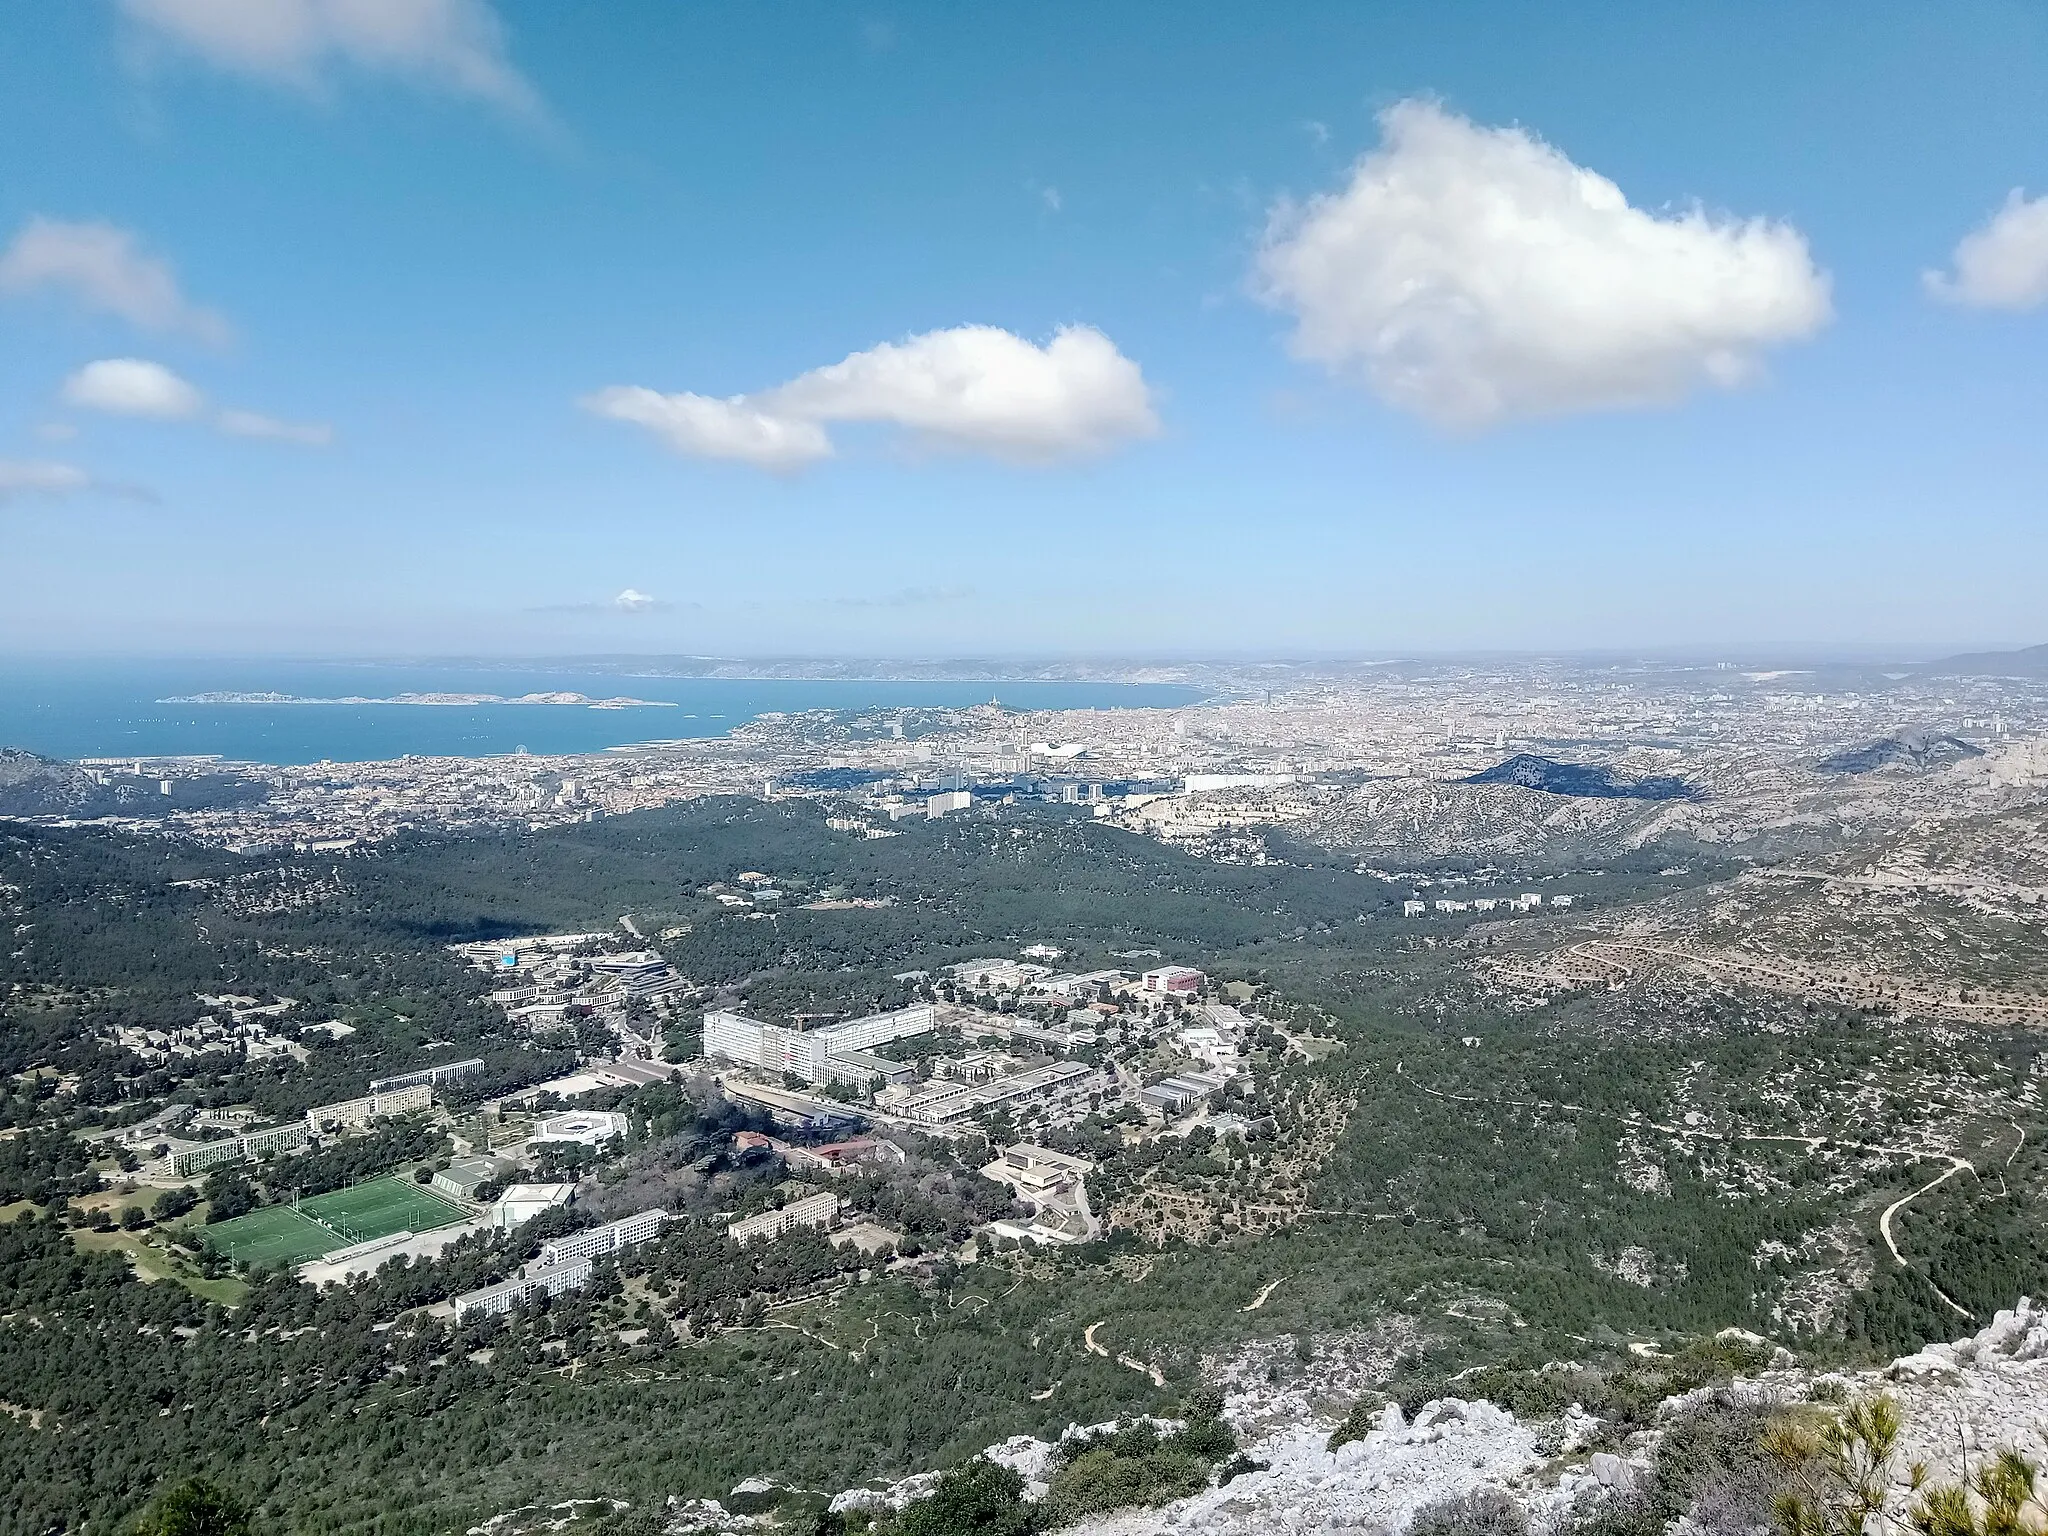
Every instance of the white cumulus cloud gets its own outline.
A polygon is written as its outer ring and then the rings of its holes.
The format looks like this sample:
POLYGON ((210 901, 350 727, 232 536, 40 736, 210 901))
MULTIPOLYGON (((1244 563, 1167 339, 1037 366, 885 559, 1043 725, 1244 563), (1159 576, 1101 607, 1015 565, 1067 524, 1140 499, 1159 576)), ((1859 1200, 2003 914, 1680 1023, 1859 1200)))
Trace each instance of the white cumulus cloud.
POLYGON ((137 358, 116 358, 91 362, 70 376, 62 387, 62 398, 72 406, 114 414, 172 420, 194 418, 205 408, 205 398, 199 390, 161 364, 137 358))
POLYGON ((404 75, 526 114, 538 111, 538 99, 530 84, 508 63, 500 20, 485 0, 121 0, 124 13, 150 37, 173 45, 225 70, 305 88, 317 86, 326 67, 335 62, 404 75))
POLYGON ((64 290, 88 308, 115 314, 144 329, 185 332, 217 344, 227 339, 229 329, 220 316, 187 300, 167 263, 140 250, 133 233, 103 222, 68 222, 36 216, 22 228, 0 258, 0 292, 19 294, 46 288, 64 290))
POLYGON ((1958 242, 1952 257, 1953 275, 1929 270, 1922 279, 1930 293, 1949 302, 1974 307, 2014 310, 2032 309, 2048 299, 2048 195, 2030 200, 2016 187, 1992 218, 1958 242))
POLYGON ((613 605, 622 611, 629 612, 639 612, 660 606, 659 600, 652 595, 629 587, 622 590, 613 600, 613 605))
POLYGON ((1453 427, 1481 427, 1511 418, 1668 403, 1701 385, 1733 386, 1755 375, 1763 349, 1812 335, 1831 318, 1830 289, 1799 232, 1783 222, 1715 217, 1698 207, 1661 215, 1632 207, 1617 186, 1521 128, 1485 128, 1427 101, 1409 99, 1381 114, 1382 145, 1360 158, 1343 188, 1274 210, 1257 258, 1253 289, 1263 300, 1295 315, 1294 354, 1364 383, 1386 402, 1453 427))
POLYGON ((0 503, 30 495, 57 496, 88 489, 94 483, 86 471, 74 465, 55 461, 15 460, 0 459, 0 503))
POLYGON ((215 424, 221 431, 234 436, 289 442, 307 446, 324 447, 331 443, 334 433, 327 423, 299 423, 280 420, 255 412, 238 409, 223 409, 215 416, 215 424))
POLYGON ((691 393, 664 394, 641 386, 611 386, 585 398, 583 405, 597 414, 645 427, 665 439, 676 451, 696 457, 736 460, 772 470, 793 470, 832 453, 829 437, 813 422, 778 417, 749 406, 745 397, 724 399, 691 393))
POLYGON ((1012 462, 1047 463, 1104 453, 1123 442, 1155 434, 1159 425, 1142 372, 1100 332, 1088 326, 1065 326, 1042 347, 994 326, 961 326, 877 346, 763 391, 724 399, 691 393, 663 394, 639 386, 615 386, 588 396, 583 404, 598 414, 648 427, 687 455, 738 460, 773 470, 790 470, 833 455, 828 423, 873 423, 903 428, 919 445, 943 451, 976 452, 1012 462))

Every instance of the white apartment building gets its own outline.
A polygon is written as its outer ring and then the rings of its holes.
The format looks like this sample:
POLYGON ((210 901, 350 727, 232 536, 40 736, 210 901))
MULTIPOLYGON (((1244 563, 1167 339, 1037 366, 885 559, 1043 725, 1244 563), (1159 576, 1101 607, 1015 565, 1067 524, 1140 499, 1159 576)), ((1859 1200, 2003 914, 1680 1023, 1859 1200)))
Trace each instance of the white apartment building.
POLYGON ((806 1030, 765 1023, 725 1010, 708 1010, 704 1017, 704 1049, 706 1056, 716 1056, 778 1076, 788 1072, 809 1083, 838 1078, 865 1083, 873 1070, 857 1060, 847 1063, 840 1058, 895 1040, 930 1032, 936 1026, 936 1007, 928 1003, 806 1030))
POLYGON ((361 1128, 375 1118, 402 1115, 431 1107, 432 1091, 425 1083, 312 1108, 306 1112, 308 1130, 315 1136, 336 1127, 361 1128))
POLYGON ((645 1242, 658 1235, 663 1224, 670 1219, 667 1211, 656 1208, 553 1240, 543 1245, 535 1262, 541 1267, 618 1252, 645 1242))
POLYGON ((840 1201, 838 1196, 828 1191, 801 1198, 782 1207, 730 1223, 727 1234, 741 1243, 758 1238, 775 1238, 797 1227, 826 1228, 837 1219, 840 1201))

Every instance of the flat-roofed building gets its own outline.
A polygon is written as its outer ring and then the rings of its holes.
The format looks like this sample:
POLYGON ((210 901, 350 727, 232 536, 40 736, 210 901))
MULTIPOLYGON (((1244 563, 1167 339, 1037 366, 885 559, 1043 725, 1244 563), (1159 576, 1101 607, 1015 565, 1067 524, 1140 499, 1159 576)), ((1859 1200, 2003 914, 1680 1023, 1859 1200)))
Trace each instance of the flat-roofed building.
POLYGON ((548 1242, 518 1277, 456 1297, 452 1303, 457 1322, 510 1311, 528 1297, 540 1293, 555 1295, 584 1286, 593 1274, 593 1259, 625 1250, 657 1235, 670 1216, 658 1208, 548 1242))
POLYGON ((664 1223, 671 1219, 668 1212, 657 1208, 635 1214, 600 1226, 569 1234, 544 1244, 535 1263, 543 1265, 561 1263, 576 1259, 615 1253, 647 1241, 658 1235, 664 1223))
POLYGON ((885 1084, 908 1082, 916 1077, 916 1069, 912 1063, 895 1061, 863 1050, 833 1050, 824 1059, 822 1080, 843 1082, 864 1086, 879 1078, 885 1084))
POLYGON ((418 1069, 369 1082, 369 1091, 373 1095, 421 1084, 432 1086, 455 1080, 480 1070, 484 1064, 482 1058, 472 1058, 418 1069))
POLYGON ((1114 988, 1122 985, 1130 978, 1121 970, 1105 970, 1086 973, 1066 973, 1048 976, 1032 984, 1030 990, 1078 1003, 1094 1001, 1104 987, 1114 988))
POLYGON ((1000 958, 985 958, 953 964, 944 968, 961 984, 978 989, 1021 991, 1054 973, 1049 966, 1000 958))
POLYGON ((1177 1113, 1224 1086, 1228 1080, 1222 1074, 1210 1072, 1193 1072, 1170 1077, 1141 1091, 1140 1097, 1143 1102, 1165 1114, 1177 1113))
POLYGON ((943 1085, 897 1104, 894 1112, 906 1119, 923 1124, 942 1124, 961 1119, 979 1110, 1001 1103, 1044 1098, 1069 1099, 1100 1081, 1097 1072, 1078 1062, 1058 1062, 985 1081, 943 1085))
POLYGON ((874 1046, 930 1032, 936 1026, 936 1010, 929 1003, 804 1030, 761 1022, 726 1010, 708 1010, 704 1017, 704 1048, 706 1055, 718 1057, 774 1075, 791 1074, 808 1083, 834 1079, 865 1082, 875 1075, 892 1076, 894 1068, 880 1064, 867 1070, 858 1070, 859 1056, 854 1056, 855 1068, 835 1067, 833 1059, 870 1051, 874 1046))
POLYGON ((629 1128, 628 1117, 618 1112, 574 1110, 548 1116, 540 1121, 529 1137, 529 1144, 577 1144, 593 1147, 624 1138, 629 1128))
POLYGON ((822 1229, 831 1226, 837 1217, 840 1201, 837 1195, 828 1191, 802 1197, 782 1207, 731 1223, 727 1232, 735 1241, 744 1242, 759 1238, 773 1239, 795 1228, 806 1227, 822 1229))
POLYGON ((548 1183, 524 1183, 508 1185, 491 1208, 491 1224, 498 1229, 510 1229, 538 1216, 547 1210, 569 1203, 573 1199, 575 1186, 565 1182, 548 1183))
POLYGON ((175 1151, 169 1155, 173 1175, 182 1177, 214 1167, 263 1157, 304 1147, 311 1138, 305 1122, 297 1121, 175 1151))
POLYGON ((510 1162, 485 1154, 478 1154, 453 1158, 447 1167, 436 1171, 430 1181, 431 1187, 440 1193, 465 1201, 474 1201, 478 1189, 499 1179, 510 1167, 510 1162))
POLYGON ((1195 968, 1177 965, 1166 965, 1143 973, 1140 984, 1145 993, 1173 995, 1191 995, 1200 991, 1206 979, 1205 973, 1195 968))
POLYGON ((374 1119, 406 1114, 432 1107, 432 1089, 426 1084, 422 1083, 382 1092, 375 1092, 359 1098, 314 1107, 306 1112, 308 1129, 315 1135, 335 1128, 362 1128, 374 1119))
POLYGON ((558 1295, 586 1284, 594 1270, 591 1261, 586 1258, 549 1266, 530 1265, 519 1277, 455 1297, 452 1306, 458 1323, 477 1316, 487 1316, 509 1312, 530 1296, 539 1294, 558 1295))
POLYGON ((1005 1185, 1015 1194, 1037 1203, 1068 1193, 1097 1168, 1093 1161, 1028 1143, 1009 1147, 994 1161, 980 1170, 981 1176, 1005 1185))

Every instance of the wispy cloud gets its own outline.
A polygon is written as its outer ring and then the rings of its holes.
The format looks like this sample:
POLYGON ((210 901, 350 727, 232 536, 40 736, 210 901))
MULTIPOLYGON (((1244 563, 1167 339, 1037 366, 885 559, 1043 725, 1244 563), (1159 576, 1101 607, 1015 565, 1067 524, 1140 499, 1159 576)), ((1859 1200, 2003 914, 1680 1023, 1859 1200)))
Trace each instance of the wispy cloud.
POLYGON ((280 420, 247 410, 224 409, 215 417, 215 423, 221 431, 234 436, 281 441, 319 447, 330 446, 334 436, 332 426, 326 423, 297 423, 280 420))
POLYGON ((141 250, 133 233, 105 222, 70 222, 38 217, 30 219, 0 256, 0 293, 24 294, 40 290, 62 291, 86 308, 118 316, 145 330, 187 333, 213 344, 225 343, 231 330, 218 313, 188 301, 168 263, 141 250))
POLYGON ((0 504, 35 498, 55 499, 91 493, 154 501, 154 493, 141 486, 101 480, 79 466, 61 461, 0 459, 0 504))
POLYGON ((486 0, 121 0, 121 8, 144 43, 181 52, 228 72, 304 91, 321 91, 335 66, 392 74, 533 118, 545 115, 538 94, 507 58, 502 23, 486 0))
POLYGON ((88 363, 66 379, 59 394, 64 403, 77 408, 109 414, 169 421, 207 420, 220 431, 232 436, 288 442, 305 446, 324 447, 333 442, 333 429, 326 423, 293 423, 244 409, 211 409, 203 392, 162 364, 139 358, 113 358, 88 363))

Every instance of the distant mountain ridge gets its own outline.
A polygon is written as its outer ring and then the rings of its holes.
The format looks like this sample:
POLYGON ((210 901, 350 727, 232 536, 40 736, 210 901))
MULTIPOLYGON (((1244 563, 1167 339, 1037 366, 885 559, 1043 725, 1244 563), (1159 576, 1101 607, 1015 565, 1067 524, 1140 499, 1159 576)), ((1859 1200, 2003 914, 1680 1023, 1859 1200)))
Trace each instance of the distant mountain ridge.
POLYGON ((1969 653, 1920 664, 1910 670, 1933 676, 1966 676, 2048 678, 2048 644, 2040 644, 2010 651, 1969 653))
POLYGON ((73 763, 45 757, 22 748, 0 747, 0 817, 62 817, 89 819, 105 816, 156 817, 171 811, 242 804, 267 798, 265 787, 236 773, 214 773, 176 778, 172 795, 162 794, 158 779, 130 774, 110 774, 100 778, 73 763))
POLYGON ((74 764, 47 758, 20 748, 0 747, 0 815, 85 815, 102 814, 95 808, 108 797, 108 789, 74 764))
POLYGON ((1894 766, 1904 766, 1928 772, 1957 762, 1986 755, 1981 748, 1953 736, 1909 730, 1861 746, 1837 752, 1815 765, 1820 772, 1859 775, 1894 766))
POLYGON ((1576 798, 1629 799, 1656 801, 1701 798, 1702 791, 1677 776, 1653 776, 1630 782, 1618 781, 1608 767, 1560 762, 1534 754, 1518 754, 1463 781, 1472 784, 1510 784, 1576 798))

